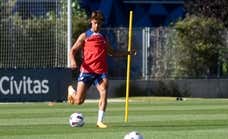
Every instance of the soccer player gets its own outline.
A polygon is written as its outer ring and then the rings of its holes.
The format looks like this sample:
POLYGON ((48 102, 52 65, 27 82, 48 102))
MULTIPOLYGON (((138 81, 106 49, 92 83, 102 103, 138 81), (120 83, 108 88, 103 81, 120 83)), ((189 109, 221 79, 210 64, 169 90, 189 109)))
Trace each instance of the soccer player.
POLYGON ((83 54, 82 53, 83 59, 80 69, 80 73, 78 79, 77 87, 76 91, 71 85, 68 88, 68 95, 67 99, 68 103, 73 104, 77 104, 79 105, 83 103, 86 97, 86 92, 92 84, 95 85, 99 93, 100 99, 99 97, 98 108, 99 106, 98 114, 97 127, 102 128, 107 128, 107 125, 103 121, 104 116, 106 109, 107 104, 108 82, 108 78, 107 74, 108 70, 107 60, 107 56, 116 56, 118 57, 130 55, 136 55, 136 50, 128 51, 114 51, 110 45, 107 39, 100 31, 102 23, 104 19, 102 13, 99 11, 93 11, 90 18, 91 28, 86 31, 80 35, 72 47, 69 54, 70 60, 71 68, 79 68, 75 59, 75 55, 78 51, 82 50, 83 54))

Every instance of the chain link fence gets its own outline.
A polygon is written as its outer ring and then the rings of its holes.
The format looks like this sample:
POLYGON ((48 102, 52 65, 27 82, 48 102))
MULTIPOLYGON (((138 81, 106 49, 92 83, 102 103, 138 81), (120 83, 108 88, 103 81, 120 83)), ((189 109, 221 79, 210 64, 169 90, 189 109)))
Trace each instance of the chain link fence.
MULTIPOLYGON (((132 48, 137 50, 137 54, 136 56, 132 56, 131 67, 131 78, 134 79, 141 79, 142 77, 142 32, 142 28, 133 28, 132 43, 132 48)), ((122 51, 127 51, 128 45, 128 28, 124 27, 119 27, 121 28, 106 28, 102 30, 104 33, 108 38, 112 47, 115 49, 122 51)), ((109 75, 114 79, 123 79, 126 77, 127 61, 127 57, 108 57, 109 71, 109 75)))
POLYGON ((61 67, 66 67, 67 63, 67 41, 66 9, 67 8, 63 6, 66 5, 66 1, 58 0, 2 0, 0 4, 0 68, 38 68, 61 67))
MULTIPOLYGON (((228 70, 228 57, 227 59, 228 51, 227 39, 224 40, 225 47, 219 52, 216 63, 214 63, 215 67, 213 67, 215 72, 209 72, 205 74, 202 71, 202 74, 197 76, 186 76, 177 74, 179 66, 177 62, 180 58, 181 59, 185 58, 176 47, 176 40, 172 40, 176 34, 176 32, 174 29, 165 27, 154 28, 150 28, 146 27, 147 28, 134 28, 133 31, 132 47, 137 50, 137 55, 132 57, 131 71, 131 75, 132 79, 143 79, 147 80, 154 79, 159 79, 182 78, 227 78, 228 73, 227 68, 228 70)), ((103 30, 107 34, 114 49, 122 49, 127 50, 128 28, 111 28, 103 30)), ((126 64, 127 58, 109 58, 109 70, 110 74, 116 78, 125 78, 126 74, 126 68, 127 62, 126 64)), ((224 31, 223 35, 225 35, 220 37, 228 38, 227 31, 224 31)), ((194 59, 190 61, 194 64, 194 59)))

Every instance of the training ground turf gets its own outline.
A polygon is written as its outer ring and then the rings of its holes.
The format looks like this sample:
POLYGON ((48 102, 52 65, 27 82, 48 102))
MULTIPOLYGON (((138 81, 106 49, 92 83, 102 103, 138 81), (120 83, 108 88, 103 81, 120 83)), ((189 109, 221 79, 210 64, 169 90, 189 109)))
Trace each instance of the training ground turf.
POLYGON ((49 106, 47 102, 43 103, 4 103, 0 104, 0 139, 122 139, 126 133, 134 130, 139 131, 144 137, 144 139, 228 139, 228 99, 188 99, 184 101, 178 101, 174 98, 165 98, 149 97, 147 98, 131 98, 129 104, 129 119, 128 123, 124 123, 124 115, 125 103, 122 101, 109 102, 108 108, 106 114, 105 121, 110 126, 106 129, 99 129, 95 127, 97 116, 97 102, 87 102, 80 106, 75 106, 64 103, 58 103, 49 106), (74 111, 82 112, 86 121, 84 127, 76 128, 71 128, 68 123, 68 119, 71 113, 76 112, 74 111))

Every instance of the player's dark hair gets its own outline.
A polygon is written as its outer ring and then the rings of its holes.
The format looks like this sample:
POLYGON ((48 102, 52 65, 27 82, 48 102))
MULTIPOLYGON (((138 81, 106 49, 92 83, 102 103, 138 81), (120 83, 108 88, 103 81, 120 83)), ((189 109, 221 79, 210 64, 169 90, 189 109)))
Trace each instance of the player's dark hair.
POLYGON ((95 20, 104 21, 104 18, 102 12, 97 10, 98 11, 93 11, 91 15, 90 20, 95 19, 95 20))

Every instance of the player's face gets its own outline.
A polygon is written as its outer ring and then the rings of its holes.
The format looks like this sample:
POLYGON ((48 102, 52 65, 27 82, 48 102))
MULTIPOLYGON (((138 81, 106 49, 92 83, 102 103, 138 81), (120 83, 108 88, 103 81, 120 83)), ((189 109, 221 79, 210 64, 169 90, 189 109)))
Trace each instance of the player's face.
POLYGON ((102 24, 102 21, 97 20, 93 19, 91 21, 92 30, 95 32, 99 32, 102 24))

